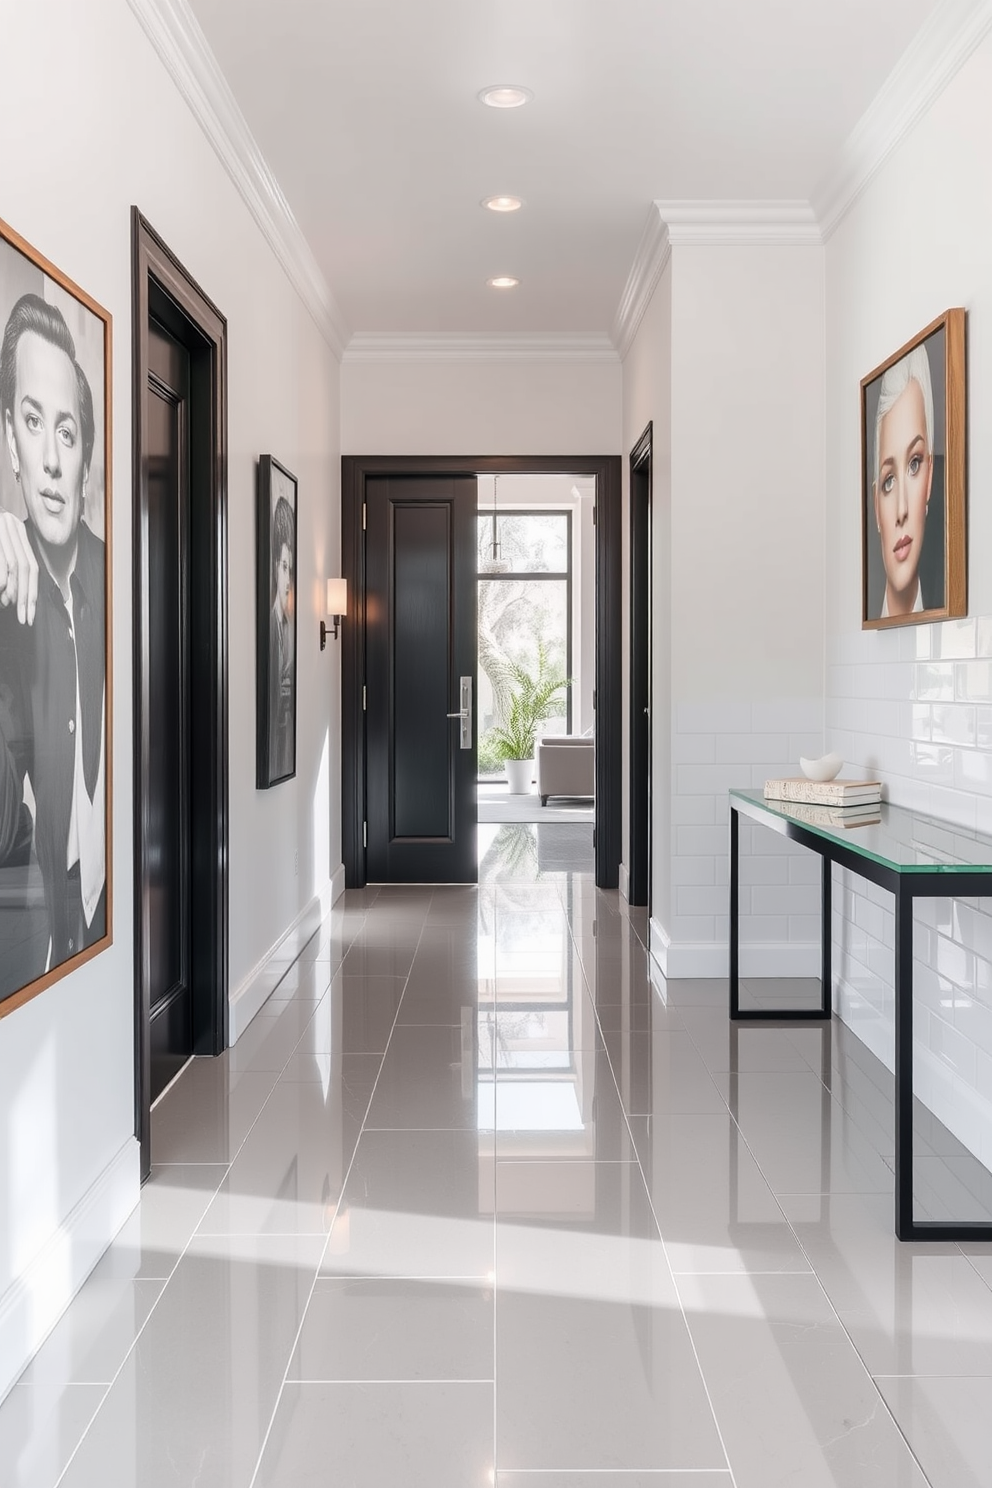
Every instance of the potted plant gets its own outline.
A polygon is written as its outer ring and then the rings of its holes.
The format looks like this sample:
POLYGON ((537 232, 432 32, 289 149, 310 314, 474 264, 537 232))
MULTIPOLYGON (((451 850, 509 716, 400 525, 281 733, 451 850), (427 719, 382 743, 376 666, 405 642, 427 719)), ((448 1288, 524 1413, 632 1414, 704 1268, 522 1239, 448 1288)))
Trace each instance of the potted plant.
POLYGON ((489 739, 500 760, 505 764, 511 794, 528 794, 530 790, 534 775, 536 734, 539 725, 559 713, 560 701, 558 695, 572 681, 549 668, 545 649, 539 642, 537 671, 533 674, 519 663, 510 663, 512 687, 509 711, 505 723, 490 730, 489 739))

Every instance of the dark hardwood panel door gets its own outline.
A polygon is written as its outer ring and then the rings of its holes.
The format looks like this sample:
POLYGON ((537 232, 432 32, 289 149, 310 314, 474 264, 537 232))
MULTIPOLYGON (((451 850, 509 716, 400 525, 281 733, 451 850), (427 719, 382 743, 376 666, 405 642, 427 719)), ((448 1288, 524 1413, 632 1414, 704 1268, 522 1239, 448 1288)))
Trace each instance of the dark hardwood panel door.
POLYGON ((471 477, 370 478, 366 486, 366 763, 367 879, 374 882, 474 882, 477 878, 476 747, 477 594, 476 579, 477 482, 471 477))
POLYGON ((651 908, 652 745, 651 740, 652 531, 651 517, 652 463, 652 428, 649 424, 630 455, 630 608, 629 831, 628 903, 651 908))
POLYGON ((194 1051, 190 978, 189 657, 189 412, 190 366, 188 351, 153 322, 149 325, 149 374, 147 390, 147 472, 144 549, 147 556, 148 736, 145 813, 148 876, 146 914, 151 1032, 151 1100, 156 1097, 194 1051))

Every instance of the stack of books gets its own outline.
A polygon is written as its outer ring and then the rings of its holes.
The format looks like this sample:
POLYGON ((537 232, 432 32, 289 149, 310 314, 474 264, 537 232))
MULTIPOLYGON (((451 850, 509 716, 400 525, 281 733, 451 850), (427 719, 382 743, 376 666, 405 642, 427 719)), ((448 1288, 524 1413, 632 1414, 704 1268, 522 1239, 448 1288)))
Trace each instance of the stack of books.
POLYGON ((876 780, 837 780, 818 782, 802 777, 767 780, 764 787, 764 798, 789 805, 789 815, 810 825, 852 827, 880 822, 881 784, 876 780))

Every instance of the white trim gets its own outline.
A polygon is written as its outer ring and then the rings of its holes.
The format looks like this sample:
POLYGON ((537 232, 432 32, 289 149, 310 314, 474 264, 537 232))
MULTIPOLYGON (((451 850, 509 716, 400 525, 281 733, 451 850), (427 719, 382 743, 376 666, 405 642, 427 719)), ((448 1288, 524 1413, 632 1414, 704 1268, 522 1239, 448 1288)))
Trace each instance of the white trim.
POLYGON ((358 332, 351 337, 343 357, 344 364, 364 363, 397 364, 453 362, 539 362, 618 363, 618 354, 610 338, 606 334, 569 332, 537 334, 511 332, 486 334, 452 333, 358 332))
POLYGON ((140 1197, 140 1146, 131 1136, 0 1299, 0 1397, 1 1401, 47 1337, 135 1207, 140 1197))
POLYGON ((821 232, 812 206, 805 200, 674 200, 654 202, 673 246, 712 246, 817 247, 822 245, 821 232))
POLYGON ((229 1044, 233 1046, 259 1011, 307 942, 319 927, 331 903, 332 883, 330 879, 322 891, 314 896, 300 912, 284 933, 273 943, 230 996, 229 1023, 229 1044))
POLYGON ((626 358, 653 295, 671 255, 671 244, 668 230, 656 203, 652 203, 614 319, 612 330, 612 340, 621 359, 626 358))
POLYGON ((992 0, 944 0, 931 13, 844 144, 839 158, 812 195, 824 240, 829 238, 891 153, 921 119, 992 28, 992 0))
MULTIPOLYGON (((649 929, 649 952, 661 975, 666 978, 694 979, 727 977, 729 969, 729 952, 726 943, 710 942, 674 942, 660 923, 652 917, 649 929)), ((819 942, 796 942, 742 943, 740 947, 740 973, 742 977, 769 978, 818 977, 821 969, 819 942)))
POLYGON ((618 876, 618 891, 620 896, 625 902, 629 902, 629 876, 627 867, 622 861, 619 865, 618 876))
POLYGON ((340 359, 350 331, 279 184, 262 155, 230 87, 187 0, 128 0, 129 6, 194 115, 248 209, 335 355, 340 359))
POLYGON ((667 932, 658 920, 652 916, 649 922, 648 943, 649 957, 651 961, 655 963, 663 976, 668 976, 668 954, 671 942, 667 932))
POLYGON ((328 908, 332 907, 340 898, 345 891, 346 883, 345 867, 342 862, 334 872, 330 881, 329 904, 328 908))

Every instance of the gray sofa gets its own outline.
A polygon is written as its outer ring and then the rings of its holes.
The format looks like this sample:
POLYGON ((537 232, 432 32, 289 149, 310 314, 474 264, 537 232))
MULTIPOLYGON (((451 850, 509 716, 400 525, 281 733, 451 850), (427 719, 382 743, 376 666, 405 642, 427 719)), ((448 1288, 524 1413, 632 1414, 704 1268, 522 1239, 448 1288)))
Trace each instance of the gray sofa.
POLYGON ((544 736, 537 741, 536 761, 537 787, 542 806, 546 807, 549 797, 556 796, 593 798, 595 793, 595 758, 594 739, 590 736, 544 736))

